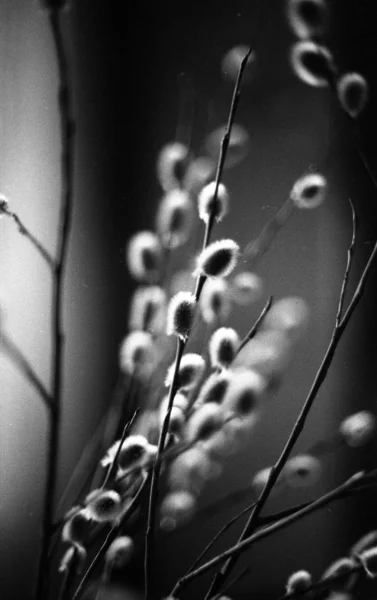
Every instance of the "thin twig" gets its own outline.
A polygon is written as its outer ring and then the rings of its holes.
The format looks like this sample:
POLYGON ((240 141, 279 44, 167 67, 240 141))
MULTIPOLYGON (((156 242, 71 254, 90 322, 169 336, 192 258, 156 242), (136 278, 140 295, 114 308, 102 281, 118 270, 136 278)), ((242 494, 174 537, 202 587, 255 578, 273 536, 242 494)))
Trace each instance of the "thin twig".
POLYGON ((358 224, 358 221, 352 201, 350 197, 349 202, 350 206, 352 215, 352 235, 351 242, 348 249, 347 256, 347 262, 342 284, 336 318, 336 326, 339 326, 341 320, 347 288, 350 270, 354 254, 358 224))
POLYGON ((368 481, 373 476, 375 485, 377 484, 376 477, 376 470, 369 474, 363 472, 357 473, 342 484, 295 513, 272 524, 251 535, 214 558, 210 560, 200 567, 186 576, 180 579, 170 594, 178 599, 178 595, 191 581, 218 566, 226 560, 234 556, 238 557, 255 543, 267 537, 288 526, 306 516, 320 509, 334 501, 345 496, 345 492, 350 489, 355 488, 355 490, 362 491, 370 488, 362 485, 364 481, 368 481))
POLYGON ((114 473, 117 466, 117 463, 120 452, 127 435, 131 428, 139 412, 139 408, 135 410, 135 411, 132 417, 126 424, 124 428, 120 442, 114 457, 108 469, 105 477, 101 487, 105 488, 109 480, 114 473))
POLYGON ((272 306, 273 298, 272 294, 268 299, 268 300, 261 313, 247 334, 242 341, 237 351, 237 355, 241 351, 244 346, 255 336, 261 323, 266 315, 272 306))
POLYGON ((127 518, 130 516, 135 509, 140 496, 144 489, 148 480, 146 476, 144 480, 129 506, 122 517, 120 523, 111 528, 105 539, 82 578, 76 590, 72 600, 77 600, 85 584, 88 580, 106 551, 117 536, 127 518))
POLYGON ((43 245, 30 231, 24 224, 15 212, 12 211, 7 208, 2 208, 1 214, 4 214, 8 216, 13 219, 17 226, 20 234, 24 235, 31 243, 42 257, 47 263, 49 267, 53 270, 54 268, 54 261, 51 255, 47 249, 43 245))
POLYGON ((48 409, 51 410, 53 403, 51 396, 38 376, 22 352, 14 342, 2 331, 0 341, 0 346, 2 349, 8 356, 31 385, 38 393, 48 409))
MULTIPOLYGON (((330 342, 301 411, 296 421, 284 448, 278 460, 271 470, 269 477, 263 490, 249 519, 239 540, 241 541, 250 536, 257 524, 261 512, 290 454, 305 425, 308 415, 319 390, 325 379, 332 362, 338 344, 352 315, 362 296, 367 278, 377 253, 377 241, 361 276, 356 290, 351 300, 348 308, 344 316, 338 325, 335 324, 330 342)), ((211 585, 210 590, 211 594, 217 593, 220 588, 233 568, 237 560, 237 555, 235 555, 225 564, 221 570, 215 577, 211 585)))
MULTIPOLYGON (((158 447, 152 471, 151 485, 148 512, 147 526, 145 540, 145 599, 148 600, 150 591, 150 579, 152 562, 152 545, 154 532, 155 518, 158 495, 158 483, 160 471, 160 457, 165 445, 166 436, 169 428, 170 416, 176 391, 176 384, 181 360, 188 339, 184 339, 178 338, 173 377, 169 392, 168 404, 160 434, 158 447)), ((205 229, 203 245, 203 250, 207 247, 210 241, 211 234, 215 219, 216 202, 223 169, 228 149, 233 124, 240 96, 242 79, 245 68, 252 50, 250 47, 241 62, 231 104, 227 126, 222 140, 216 174, 215 185, 212 207, 205 229)), ((200 274, 197 279, 195 290, 195 301, 199 301, 202 289, 206 279, 205 274, 200 274)))
POLYGON ((60 20, 61 14, 59 10, 52 9, 49 13, 49 19, 57 61, 59 85, 58 95, 61 137, 61 145, 62 199, 60 209, 57 252, 54 268, 52 309, 52 354, 53 358, 52 373, 52 393, 54 405, 50 413, 48 440, 47 475, 45 485, 43 514, 42 525, 43 529, 42 546, 40 555, 35 597, 41 600, 44 596, 44 584, 47 578, 47 567, 51 528, 53 521, 54 503, 56 486, 59 449, 61 405, 63 370, 63 351, 64 339, 62 322, 64 281, 68 244, 72 218, 73 192, 74 140, 74 125, 71 113, 71 101, 68 74, 68 68, 60 20))

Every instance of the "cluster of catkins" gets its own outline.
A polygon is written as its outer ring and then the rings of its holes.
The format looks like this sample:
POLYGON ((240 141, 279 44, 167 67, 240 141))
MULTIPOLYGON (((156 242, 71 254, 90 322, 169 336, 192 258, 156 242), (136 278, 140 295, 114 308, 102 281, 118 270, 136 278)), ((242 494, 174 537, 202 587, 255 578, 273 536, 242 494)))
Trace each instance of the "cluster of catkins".
MULTIPOLYGON (((163 196, 158 206, 154 230, 142 231, 133 236, 127 245, 126 262, 130 273, 139 285, 132 299, 129 320, 129 332, 122 342, 119 355, 120 371, 132 379, 146 383, 165 363, 166 336, 172 336, 185 347, 195 322, 202 322, 211 334, 208 345, 201 353, 186 352, 166 370, 164 382, 167 390, 156 406, 146 406, 136 425, 136 431, 111 446, 100 463, 110 473, 101 488, 91 491, 80 505, 71 509, 65 517, 62 538, 70 545, 61 563, 61 570, 65 570, 73 559, 80 568, 86 557, 86 544, 95 528, 107 523, 113 526, 120 523, 127 515, 157 456, 161 460, 166 484, 166 494, 159 498, 159 521, 162 528, 171 529, 188 519, 195 511, 200 493, 208 481, 221 474, 223 461, 248 438, 263 409, 264 400, 278 387, 289 360, 292 347, 307 324, 309 310, 301 298, 287 297, 275 302, 265 312, 257 327, 241 341, 238 331, 224 325, 233 305, 247 305, 262 298, 262 280, 256 274, 240 268, 242 250, 232 238, 210 242, 212 227, 226 216, 230 205, 229 193, 225 185, 214 180, 215 164, 209 156, 195 157, 183 144, 175 142, 163 148, 158 158, 157 173, 163 196), (184 271, 171 274, 170 253, 188 242, 199 225, 198 216, 205 226, 203 250, 198 254, 190 289, 177 291, 177 281, 185 282, 184 271), (162 458, 158 452, 157 441, 164 423, 169 423, 162 458)), ((287 13, 292 30, 299 40, 292 48, 291 57, 294 70, 301 80, 315 86, 331 85, 336 90, 341 105, 350 117, 357 118, 367 101, 367 83, 357 72, 339 76, 331 52, 321 43, 328 24, 327 6, 323 0, 289 0, 287 13)), ((327 181, 320 172, 303 175, 294 185, 287 200, 291 208, 312 209, 322 204, 326 194, 327 181)), ((308 485, 317 480, 321 465, 319 459, 310 454, 301 454, 287 461, 279 481, 293 486, 308 485)), ((357 447, 369 440, 375 427, 375 417, 365 410, 346 419, 340 426, 339 435, 348 445, 357 447)), ((119 535, 107 550, 105 574, 109 576, 112 568, 125 565, 133 552, 134 541, 126 535, 119 535)), ((369 572, 376 573, 376 548, 367 546, 343 561, 340 566, 361 564, 369 572)), ((288 595, 311 585, 311 576, 303 570, 291 576, 287 586, 288 595)), ((253 477, 252 486, 257 496, 267 481, 270 471, 268 466, 253 477)))

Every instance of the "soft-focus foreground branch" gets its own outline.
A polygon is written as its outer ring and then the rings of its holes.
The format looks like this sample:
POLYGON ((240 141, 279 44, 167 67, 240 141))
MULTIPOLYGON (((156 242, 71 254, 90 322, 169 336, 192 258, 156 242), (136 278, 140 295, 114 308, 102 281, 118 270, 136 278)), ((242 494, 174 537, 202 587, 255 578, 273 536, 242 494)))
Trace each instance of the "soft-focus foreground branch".
MULTIPOLYGON (((155 461, 152 472, 147 525, 145 543, 145 598, 148 600, 150 593, 150 578, 153 561, 152 549, 158 494, 158 483, 160 472, 160 456, 164 449, 169 426, 171 412, 175 395, 180 364, 187 342, 188 338, 178 338, 173 377, 169 392, 168 405, 161 429, 155 461)), ((216 214, 216 202, 231 135, 234 120, 240 97, 243 74, 252 51, 250 47, 241 62, 234 90, 226 129, 222 139, 215 181, 212 209, 207 222, 204 235, 203 250, 209 245, 216 214)), ((199 273, 196 283, 195 292, 195 300, 197 305, 207 276, 199 273)))
POLYGON ((63 325, 63 303, 64 279, 68 246, 72 215, 73 193, 74 135, 74 125, 71 113, 71 101, 68 77, 68 70, 61 26, 61 13, 59 8, 52 8, 49 12, 49 19, 57 61, 59 85, 58 97, 59 103, 61 138, 61 168, 62 196, 59 220, 57 252, 54 267, 52 310, 52 391, 53 405, 49 415, 47 472, 44 495, 42 543, 35 596, 39 600, 47 595, 47 564, 51 530, 53 521, 59 448, 61 404, 63 371, 63 348, 64 344, 63 325))

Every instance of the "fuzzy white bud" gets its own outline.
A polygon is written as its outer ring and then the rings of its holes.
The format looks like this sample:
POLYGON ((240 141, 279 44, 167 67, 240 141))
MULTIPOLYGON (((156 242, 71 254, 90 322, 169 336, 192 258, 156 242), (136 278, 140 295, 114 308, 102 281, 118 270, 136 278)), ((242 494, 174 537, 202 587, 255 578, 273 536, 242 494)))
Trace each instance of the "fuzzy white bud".
POLYGON ((123 510, 122 501, 120 494, 113 490, 108 490, 98 489, 93 491, 86 497, 85 501, 86 507, 93 520, 97 522, 108 522, 117 521, 121 515, 123 510))
POLYGON ((167 494, 163 500, 161 505, 160 514, 161 518, 160 523, 161 527, 166 530, 174 530, 177 524, 188 520, 195 508, 196 504, 195 496, 188 491, 181 490, 179 491, 175 491, 167 494))
POLYGON ((317 87, 322 87, 327 86, 334 76, 335 70, 333 62, 333 58, 330 52, 326 47, 309 40, 300 41, 293 45, 291 53, 291 64, 296 75, 306 84, 317 87))
POLYGON ((368 100, 368 85, 364 77, 358 73, 347 73, 339 78, 337 82, 337 92, 340 103, 345 112, 353 119, 357 119, 361 113, 363 111, 368 100))
POLYGON ((188 148, 184 145, 175 141, 163 147, 159 154, 157 165, 157 176, 163 190, 167 192, 180 186, 183 179, 186 168, 186 163, 188 155, 188 148))
POLYGON ((185 432, 185 436, 188 441, 198 440, 199 441, 204 441, 208 439, 217 431, 221 428, 224 422, 224 415, 220 405, 213 403, 207 403, 197 409, 190 417, 186 425, 185 432))
POLYGON ((226 277, 233 271, 237 264, 240 252, 239 246, 234 240, 228 239, 224 239, 211 243, 208 247, 203 250, 197 258, 197 267, 193 275, 204 275, 208 277, 226 277))
POLYGON ((302 487, 307 487, 315 484, 319 479, 321 471, 321 463, 316 457, 309 455, 301 454, 303 455, 298 455, 288 460, 283 469, 283 474, 286 482, 289 486, 297 488, 302 487))
POLYGON ((212 324, 216 322, 224 321, 229 315, 231 310, 231 301, 228 283, 223 279, 207 279, 203 287, 199 303, 202 319, 208 324, 212 324))
POLYGON ((177 457, 172 463, 169 469, 168 478, 168 483, 173 490, 188 490, 196 495, 201 491, 206 482, 210 479, 211 475, 212 464, 207 453, 200 447, 196 446, 191 448, 177 457))
POLYGON ((229 386, 223 402, 223 407, 227 416, 232 416, 241 418, 246 418, 250 425, 250 419, 254 420, 257 416, 260 400, 264 394, 266 389, 266 383, 264 378, 257 372, 249 369, 232 370, 232 374, 229 386))
MULTIPOLYGON (((227 51, 222 60, 221 65, 221 70, 224 78, 231 82, 236 82, 241 64, 249 49, 248 46, 242 45, 238 45, 227 51)), ((252 77, 253 68, 255 61, 255 54, 253 51, 249 57, 244 71, 242 83, 244 84, 250 82, 252 77)))
POLYGON ((84 545, 92 526, 92 514, 86 509, 77 509, 66 521, 62 530, 62 537, 63 541, 73 544, 84 545))
POLYGON ((288 20, 294 34, 303 39, 311 38, 321 36, 324 32, 326 28, 328 18, 326 2, 323 0, 289 0, 287 10, 288 20))
POLYGON ((163 198, 158 208, 156 220, 156 227, 165 248, 176 248, 186 243, 190 236, 193 224, 194 210, 192 201, 187 192, 182 190, 175 189, 168 192, 163 198))
POLYGON ((200 219, 207 223, 212 215, 217 222, 220 222, 228 212, 229 196, 226 187, 221 183, 219 183, 216 198, 215 198, 216 182, 213 181, 205 186, 200 193, 198 199, 198 207, 200 219))
POLYGON ((300 570, 293 573, 288 579, 286 586, 286 593, 288 594, 301 593, 308 589, 312 584, 312 576, 308 571, 304 570, 300 570))
MULTIPOLYGON (((142 467, 153 454, 154 446, 148 443, 147 439, 141 435, 131 435, 123 441, 123 443, 118 455, 117 464, 122 470, 124 470, 138 466, 142 467)), ((121 440, 117 440, 108 450, 101 462, 101 466, 106 466, 111 465, 116 455, 117 455, 121 440)))
POLYGON ((129 322, 129 328, 132 330, 143 330, 151 332, 155 334, 160 333, 165 329, 166 321, 166 293, 160 286, 151 286, 141 287, 136 290, 133 296, 131 304, 129 322))
MULTIPOLYGON (((201 355, 194 353, 188 353, 183 355, 180 364, 176 381, 177 389, 184 391, 188 391, 195 387, 203 375, 205 368, 205 362, 201 355)), ((172 383, 175 367, 175 362, 169 367, 165 382, 165 386, 170 386, 172 383)))
POLYGON ((330 584, 331 590, 342 592, 346 592, 352 589, 357 577, 355 573, 355 568, 357 564, 353 558, 345 557, 337 560, 329 566, 321 577, 321 582, 333 578, 337 580, 330 584))
POLYGON ((209 402, 213 402, 217 404, 221 404, 224 398, 229 385, 230 379, 229 374, 225 371, 218 373, 212 373, 206 380, 200 389, 198 396, 195 402, 195 406, 198 407, 209 402))
POLYGON ((85 549, 82 545, 76 543, 69 548, 65 553, 62 558, 59 565, 58 571, 63 573, 64 572, 71 569, 74 565, 76 575, 77 574, 81 574, 87 557, 87 553, 85 549))
POLYGON ((376 417, 370 412, 365 410, 352 415, 343 420, 339 428, 340 433, 348 446, 353 447, 360 447, 369 442, 373 437, 376 430, 376 417))
POLYGON ((311 174, 305 175, 296 181, 291 191, 290 197, 295 206, 300 209, 312 209, 316 208, 322 204, 325 198, 325 194, 327 185, 327 181, 321 174, 317 173, 318 174, 311 174))
MULTIPOLYGON (((187 397, 184 393, 177 392, 174 396, 173 407, 179 408, 181 412, 185 414, 189 407, 189 401, 187 397)), ((169 395, 166 395, 162 400, 160 406, 160 414, 165 414, 167 410, 169 398, 169 395)))
POLYGON ((121 371, 125 373, 131 374, 135 373, 139 376, 147 377, 151 372, 154 366, 156 358, 156 347, 150 334, 142 331, 133 331, 125 337, 121 345, 119 355, 119 363, 121 371))
POLYGON ((272 469, 271 465, 262 469, 256 472, 253 477, 251 482, 251 486, 255 494, 259 497, 263 490, 270 476, 272 469))
POLYGON ((188 191, 191 196, 196 197, 205 184, 206 185, 214 175, 216 169, 216 165, 215 161, 208 157, 202 156, 191 161, 186 171, 183 184, 184 188, 188 191))
MULTIPOLYGON (((250 140, 249 135, 245 128, 238 124, 234 123, 232 127, 224 168, 228 169, 233 167, 240 163, 247 155, 249 150, 250 140)), ((228 124, 224 124, 216 129, 211 133, 208 136, 205 143, 206 150, 211 157, 218 163, 222 141, 228 124)))
POLYGON ((125 566, 129 561, 131 557, 134 552, 134 543, 132 539, 128 536, 119 536, 113 541, 106 552, 105 558, 105 562, 111 565, 111 568, 119 569, 125 566))
POLYGON ((296 340, 306 328, 309 320, 309 311, 306 302, 298 297, 286 297, 273 304, 263 319, 261 326, 261 331, 268 330, 279 331, 287 335, 290 340, 296 340))
POLYGON ((238 348, 240 344, 240 340, 237 332, 232 328, 221 327, 214 332, 209 342, 209 350, 211 365, 216 368, 228 368, 235 356, 238 348))
POLYGON ((231 282, 231 296, 236 303, 240 305, 247 305, 257 301, 262 297, 263 289, 262 279, 256 274, 249 272, 241 272, 234 276, 231 282))
POLYGON ((132 236, 128 244, 126 254, 126 259, 128 268, 132 276, 139 281, 145 281, 149 283, 155 283, 160 277, 162 262, 162 249, 160 241, 157 235, 150 231, 142 231, 132 236))
POLYGON ((373 578, 373 579, 377 577, 377 546, 369 548, 360 553, 358 557, 363 566, 368 577, 373 578))
POLYGON ((376 545, 377 545, 377 530, 372 530, 360 538, 352 547, 350 553, 353 555, 357 555, 366 550, 376 545))
POLYGON ((168 308, 167 321, 167 335, 176 335, 185 340, 189 335, 194 321, 196 305, 195 296, 188 292, 178 292, 170 301, 168 308))

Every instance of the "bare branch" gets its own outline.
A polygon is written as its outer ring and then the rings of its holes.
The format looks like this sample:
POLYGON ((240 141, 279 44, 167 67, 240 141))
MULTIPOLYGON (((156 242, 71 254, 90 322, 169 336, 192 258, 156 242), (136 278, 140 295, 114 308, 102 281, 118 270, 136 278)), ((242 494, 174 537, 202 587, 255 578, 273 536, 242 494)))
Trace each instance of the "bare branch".
POLYGON ((266 315, 270 309, 272 305, 273 300, 273 296, 269 296, 268 300, 261 313, 245 337, 242 341, 237 351, 237 355, 241 351, 244 346, 255 336, 261 323, 266 315))
POLYGON ((37 251, 47 263, 49 267, 53 270, 55 265, 54 266, 54 261, 51 255, 47 249, 43 245, 30 231, 24 224, 15 212, 11 211, 8 207, 3 207, 0 213, 6 215, 13 219, 17 226, 20 233, 26 237, 35 248, 37 251))

